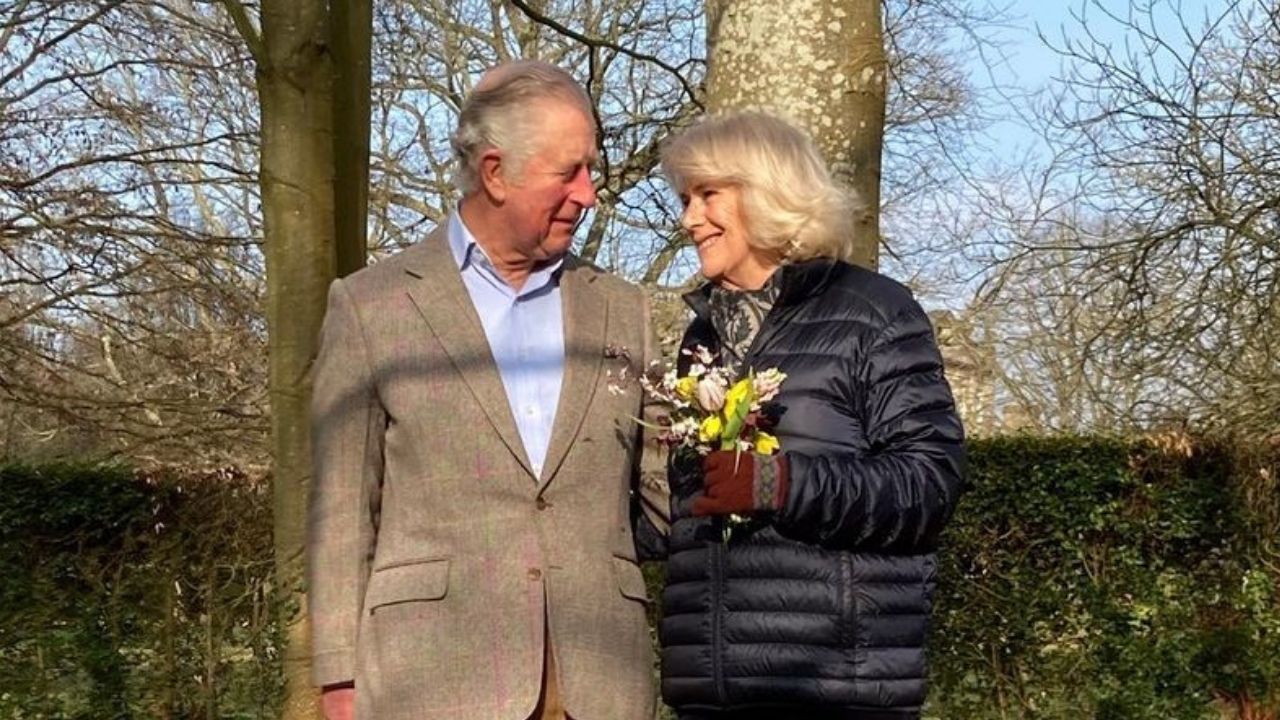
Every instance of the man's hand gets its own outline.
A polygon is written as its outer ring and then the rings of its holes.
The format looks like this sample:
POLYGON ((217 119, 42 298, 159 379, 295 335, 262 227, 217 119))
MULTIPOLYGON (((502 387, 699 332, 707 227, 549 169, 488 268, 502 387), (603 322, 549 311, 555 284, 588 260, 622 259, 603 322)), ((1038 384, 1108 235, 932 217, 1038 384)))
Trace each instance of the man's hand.
POLYGON ((695 516, 741 514, 781 509, 785 501, 788 484, 788 465, 784 456, 778 454, 767 456, 749 452, 713 451, 703 459, 704 481, 704 494, 693 501, 692 512, 695 516))
POLYGON ((322 689, 321 702, 323 715, 326 720, 354 720, 355 716, 354 702, 355 698, 355 687, 351 682, 326 686, 322 689))

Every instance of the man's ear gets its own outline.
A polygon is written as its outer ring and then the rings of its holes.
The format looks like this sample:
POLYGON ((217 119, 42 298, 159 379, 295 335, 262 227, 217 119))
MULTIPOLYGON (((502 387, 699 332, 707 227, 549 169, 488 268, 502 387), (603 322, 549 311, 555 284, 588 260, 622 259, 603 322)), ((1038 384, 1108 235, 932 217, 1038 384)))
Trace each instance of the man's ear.
POLYGON ((504 173, 510 169, 504 161, 501 151, 495 148, 489 148, 482 153, 479 164, 479 174, 482 187, 497 205, 503 202, 509 190, 509 183, 504 173))

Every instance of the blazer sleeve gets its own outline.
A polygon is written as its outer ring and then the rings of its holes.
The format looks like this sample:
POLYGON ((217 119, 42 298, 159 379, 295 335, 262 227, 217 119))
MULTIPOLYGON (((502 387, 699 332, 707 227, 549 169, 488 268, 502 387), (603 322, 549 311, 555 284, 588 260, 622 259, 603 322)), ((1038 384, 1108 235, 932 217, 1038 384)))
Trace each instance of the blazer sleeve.
MULTIPOLYGON (((636 423, 636 437, 640 451, 636 453, 631 512, 637 556, 641 560, 662 560, 666 558, 670 525, 670 493, 667 477, 666 457, 668 449, 657 441, 657 432, 651 428, 657 425, 664 408, 646 393, 640 390, 642 397, 641 414, 646 424, 636 423)), ((661 360, 661 352, 652 318, 649 298, 645 293, 643 304, 643 331, 645 335, 645 346, 639 373, 648 372, 652 364, 661 360)))
POLYGON ((335 280, 330 287, 318 358, 314 367, 311 412, 311 430, 313 474, 309 497, 306 564, 307 591, 313 643, 312 680, 318 686, 353 681, 357 630, 377 535, 377 516, 383 469, 383 436, 387 420, 375 387, 367 345, 354 303, 342 280, 335 280))
POLYGON ((790 472, 788 497, 776 520, 777 529, 785 536, 833 548, 879 552, 926 552, 936 547, 938 535, 952 512, 961 488, 965 462, 963 432, 928 318, 918 304, 914 301, 885 326, 869 347, 861 376, 854 379, 861 405, 859 412, 869 447, 866 453, 809 454, 786 451, 790 472))

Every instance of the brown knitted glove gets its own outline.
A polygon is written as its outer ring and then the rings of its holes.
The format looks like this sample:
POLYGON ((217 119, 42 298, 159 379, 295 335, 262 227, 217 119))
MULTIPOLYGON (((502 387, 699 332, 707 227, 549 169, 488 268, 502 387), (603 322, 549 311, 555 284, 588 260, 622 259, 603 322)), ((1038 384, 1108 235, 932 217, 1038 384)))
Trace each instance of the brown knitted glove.
POLYGON ((776 454, 767 456, 749 452, 713 451, 703 459, 704 487, 703 495, 693 500, 692 513, 696 516, 742 514, 780 509, 785 501, 788 484, 788 464, 784 455, 776 454))

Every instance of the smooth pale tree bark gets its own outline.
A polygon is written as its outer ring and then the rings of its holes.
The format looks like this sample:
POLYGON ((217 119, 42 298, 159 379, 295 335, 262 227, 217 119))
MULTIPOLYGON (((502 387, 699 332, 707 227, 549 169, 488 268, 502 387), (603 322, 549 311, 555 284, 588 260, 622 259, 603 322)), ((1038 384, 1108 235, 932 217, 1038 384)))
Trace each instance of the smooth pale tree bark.
POLYGON ((310 640, 303 576, 308 488, 311 474, 308 412, 311 394, 309 369, 316 354, 329 283, 340 273, 355 271, 364 263, 368 173, 370 0, 311 0, 263 0, 260 34, 238 0, 223 1, 255 58, 261 122, 260 178, 267 277, 267 324, 269 336, 269 383, 273 460, 273 518, 277 589, 286 620, 284 659, 285 693, 283 719, 319 718, 316 693, 309 680, 310 640))
POLYGON ((837 178, 855 193, 857 212, 852 260, 873 269, 878 264, 880 182, 886 96, 886 68, 880 0, 707 0, 708 53, 707 102, 708 110, 761 109, 787 116, 812 133, 837 178))

